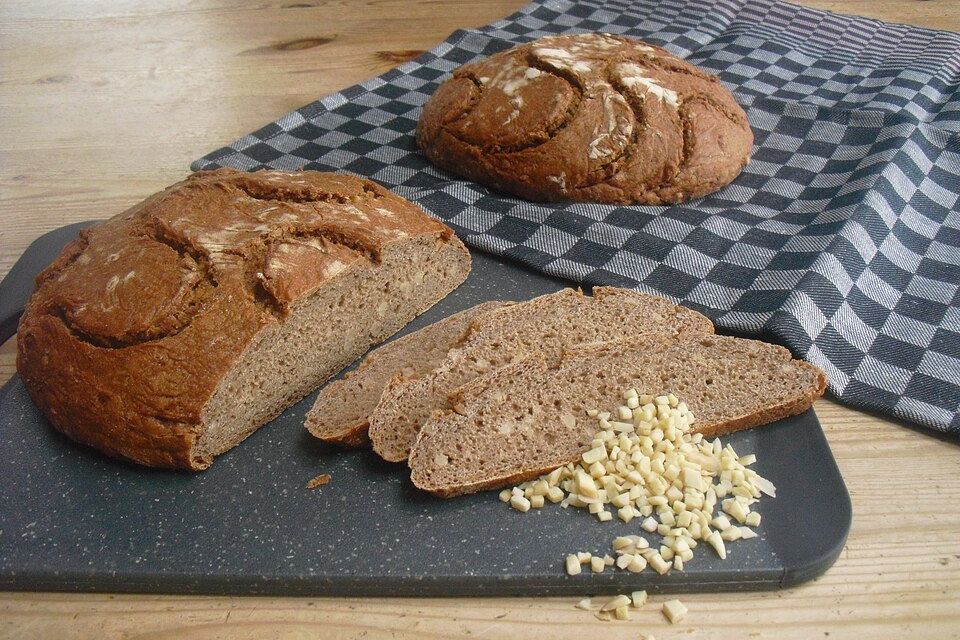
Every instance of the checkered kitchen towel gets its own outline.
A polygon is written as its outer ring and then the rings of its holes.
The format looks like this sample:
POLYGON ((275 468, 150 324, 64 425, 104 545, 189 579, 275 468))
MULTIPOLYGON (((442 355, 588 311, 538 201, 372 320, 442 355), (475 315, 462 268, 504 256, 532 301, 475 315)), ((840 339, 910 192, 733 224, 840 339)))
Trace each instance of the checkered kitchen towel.
POLYGON ((506 19, 477 30, 457 32, 417 60, 304 107, 194 163, 194 170, 219 167, 342 170, 373 178, 443 219, 470 245, 582 283, 619 285, 665 295, 708 314, 722 328, 776 340, 827 371, 830 391, 847 404, 896 416, 943 432, 960 432, 960 35, 820 12, 770 0, 537 0, 506 19), (683 205, 660 207, 531 203, 503 195, 433 168, 416 150, 413 135, 421 107, 453 68, 545 34, 602 30, 648 40, 718 75, 747 111, 757 139, 752 161, 734 183, 717 193, 683 205))

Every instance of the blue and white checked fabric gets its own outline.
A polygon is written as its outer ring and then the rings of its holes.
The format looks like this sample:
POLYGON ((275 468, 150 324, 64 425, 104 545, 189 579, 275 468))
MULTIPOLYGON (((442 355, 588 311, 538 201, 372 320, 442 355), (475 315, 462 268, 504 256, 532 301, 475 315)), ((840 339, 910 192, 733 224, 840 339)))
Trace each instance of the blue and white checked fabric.
POLYGON ((220 167, 336 170, 368 176, 412 200, 453 227, 467 244, 585 284, 613 284, 664 295, 706 313, 723 329, 778 341, 827 372, 830 391, 848 405, 885 413, 941 431, 960 432, 960 35, 832 14, 769 0, 536 0, 508 18, 477 30, 459 31, 419 59, 306 106, 194 163, 194 170, 220 167), (416 149, 413 135, 422 105, 455 67, 544 35, 586 31, 612 32, 650 41, 719 76, 746 110, 757 138, 753 160, 730 186, 698 201, 667 207, 532 203, 509 197, 435 169, 416 149))

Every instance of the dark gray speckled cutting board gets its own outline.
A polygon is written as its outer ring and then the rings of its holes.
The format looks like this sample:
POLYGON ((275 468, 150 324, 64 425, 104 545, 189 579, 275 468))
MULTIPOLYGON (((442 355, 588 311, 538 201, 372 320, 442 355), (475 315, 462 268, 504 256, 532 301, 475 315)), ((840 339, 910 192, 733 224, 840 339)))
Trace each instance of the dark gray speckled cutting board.
MULTIPOLYGON (((813 578, 831 565, 841 551, 852 518, 848 494, 813 411, 761 429, 739 433, 727 438, 740 454, 757 453, 757 470, 777 485, 778 497, 761 502, 760 538, 730 544, 726 562, 702 549, 684 572, 663 576, 613 571, 569 577, 563 571, 563 555, 573 551, 608 553, 614 536, 640 532, 638 521, 601 523, 585 512, 552 505, 523 515, 502 504, 492 492, 443 501, 419 492, 409 482, 405 467, 386 464, 367 451, 344 452, 321 444, 306 433, 301 423, 313 397, 297 404, 201 474, 151 470, 106 458, 55 433, 31 403, 17 376, 0 391, 0 444, 6 461, 0 468, 0 579, 1 589, 314 595, 530 595, 619 592, 642 588, 655 592, 773 589, 813 578), (331 483, 314 491, 303 484, 321 472, 333 475, 331 483)), ((486 299, 526 299, 562 287, 564 283, 474 251, 474 271, 464 285, 408 327, 407 332, 486 299)), ((3 316, 9 318, 28 289, 32 271, 52 259, 73 231, 37 241, 0 289, 3 316)))

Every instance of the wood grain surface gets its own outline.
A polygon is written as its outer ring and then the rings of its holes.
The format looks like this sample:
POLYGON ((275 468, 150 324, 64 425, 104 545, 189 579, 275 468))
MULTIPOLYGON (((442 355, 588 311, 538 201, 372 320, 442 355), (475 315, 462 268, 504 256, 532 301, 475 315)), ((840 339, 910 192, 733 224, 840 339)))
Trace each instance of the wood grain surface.
MULTIPOLYGON (((186 174, 189 161, 315 98, 380 73, 433 46, 457 28, 481 25, 506 15, 523 4, 522 0, 120 0, 109 2, 6 0, 0 4, 0 275, 4 275, 28 243, 43 232, 74 221, 110 216, 186 174)), ((625 622, 602 622, 574 607, 574 598, 362 599, 146 596, 0 593, 0 638, 190 638, 410 638, 464 636, 487 638, 640 638, 643 633, 668 638, 960 638, 960 446, 951 441, 823 400, 816 407, 853 499, 854 525, 840 560, 822 578, 800 587, 776 593, 682 596, 691 611, 681 624, 670 626, 659 613, 660 597, 625 622)), ((944 29, 960 30, 960 3, 956 0, 806 0, 809 6, 944 29)), ((14 373, 12 340, 0 348, 0 383, 14 373)))

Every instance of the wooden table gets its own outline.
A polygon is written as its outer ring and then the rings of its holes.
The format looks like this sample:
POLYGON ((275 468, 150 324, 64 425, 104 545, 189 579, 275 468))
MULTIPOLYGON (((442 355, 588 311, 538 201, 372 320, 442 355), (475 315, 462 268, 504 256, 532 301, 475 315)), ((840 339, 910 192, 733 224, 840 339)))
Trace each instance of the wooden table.
MULTIPOLYGON (((43 232, 69 222, 110 216, 184 175, 192 159, 318 97, 384 71, 439 42, 455 28, 483 25, 520 7, 524 0, 195 0, 117 0, 97 5, 67 0, 4 0, 0 9, 0 271, 4 275, 28 243, 43 232)), ((681 625, 668 626, 659 613, 660 598, 626 622, 598 622, 591 614, 574 608, 573 598, 375 599, 131 596, 0 593, 0 636, 15 638, 413 638, 422 636, 636 638, 647 632, 663 638, 960 638, 960 450, 956 443, 824 400, 816 407, 849 488, 854 506, 854 526, 840 560, 822 578, 800 587, 775 593, 684 596, 691 612, 681 625)), ((960 3, 955 0, 805 0, 810 6, 960 31, 960 3)), ((0 383, 14 374, 13 340, 0 348, 0 383)))

